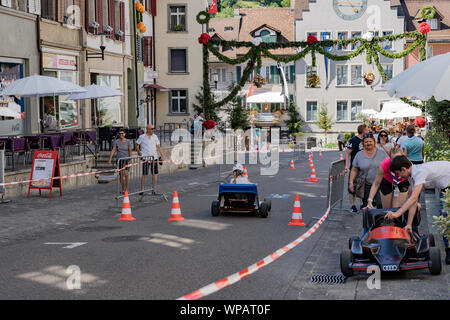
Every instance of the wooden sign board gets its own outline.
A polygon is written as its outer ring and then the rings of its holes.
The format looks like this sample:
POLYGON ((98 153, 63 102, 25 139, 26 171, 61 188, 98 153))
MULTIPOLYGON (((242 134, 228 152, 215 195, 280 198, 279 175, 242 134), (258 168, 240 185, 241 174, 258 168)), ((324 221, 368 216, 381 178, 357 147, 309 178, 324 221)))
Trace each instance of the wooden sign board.
POLYGON ((59 154, 57 151, 53 151, 37 150, 34 154, 30 180, 34 180, 29 184, 28 196, 29 198, 31 189, 39 189, 40 195, 42 189, 46 189, 50 190, 50 199, 51 197, 53 188, 60 188, 60 196, 62 196, 61 179, 54 179, 55 176, 60 177, 59 154))

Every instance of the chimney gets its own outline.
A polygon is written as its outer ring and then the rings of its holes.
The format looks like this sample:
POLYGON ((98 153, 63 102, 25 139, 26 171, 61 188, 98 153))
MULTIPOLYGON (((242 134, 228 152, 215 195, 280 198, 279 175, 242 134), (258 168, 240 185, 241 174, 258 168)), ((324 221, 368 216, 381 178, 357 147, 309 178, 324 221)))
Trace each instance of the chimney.
POLYGON ((239 8, 235 8, 234 11, 234 18, 240 18, 240 9, 239 8))

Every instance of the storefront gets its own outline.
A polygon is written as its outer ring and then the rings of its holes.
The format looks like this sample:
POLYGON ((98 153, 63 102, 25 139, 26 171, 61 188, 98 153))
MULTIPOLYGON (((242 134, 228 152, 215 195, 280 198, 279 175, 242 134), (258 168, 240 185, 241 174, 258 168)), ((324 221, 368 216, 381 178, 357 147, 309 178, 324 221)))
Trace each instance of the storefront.
MULTIPOLYGON (((91 123, 93 127, 108 126, 119 126, 124 124, 123 113, 123 104, 122 106, 123 96, 119 96, 115 97, 112 97, 96 99, 92 99, 91 116, 91 123)), ((115 75, 99 74, 91 73, 91 83, 96 83, 97 85, 106 86, 117 90, 123 93, 122 82, 122 75, 115 75)))
MULTIPOLYGON (((43 131, 51 131, 78 128, 80 127, 80 115, 79 102, 77 101, 67 100, 68 96, 63 96, 45 97, 41 99, 41 118, 43 129, 43 131)), ((59 79, 77 84, 79 84, 79 76, 78 71, 77 56, 66 55, 44 52, 43 55, 43 75, 46 76, 55 77, 59 79)))
MULTIPOLYGON (((25 126, 24 100, 19 97, 8 97, 0 96, 0 108, 7 108, 9 112, 0 112, 0 136, 5 135, 12 135, 23 134, 25 126), (18 115, 16 117, 12 114, 18 115)), ((24 61, 20 59, 0 58, 0 91, 6 87, 24 76, 24 61)))

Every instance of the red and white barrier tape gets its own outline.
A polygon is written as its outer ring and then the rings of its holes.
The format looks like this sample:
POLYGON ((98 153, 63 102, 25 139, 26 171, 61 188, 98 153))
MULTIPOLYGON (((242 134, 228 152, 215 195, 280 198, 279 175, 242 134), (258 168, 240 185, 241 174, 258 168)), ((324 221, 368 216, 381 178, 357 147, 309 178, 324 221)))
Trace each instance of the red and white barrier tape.
POLYGON ((274 252, 252 265, 244 269, 239 272, 205 286, 193 292, 176 299, 178 300, 196 300, 216 292, 241 280, 273 262, 292 249, 311 236, 320 226, 326 219, 330 211, 330 207, 329 206, 326 212, 319 221, 306 232, 297 239, 278 250, 274 252))

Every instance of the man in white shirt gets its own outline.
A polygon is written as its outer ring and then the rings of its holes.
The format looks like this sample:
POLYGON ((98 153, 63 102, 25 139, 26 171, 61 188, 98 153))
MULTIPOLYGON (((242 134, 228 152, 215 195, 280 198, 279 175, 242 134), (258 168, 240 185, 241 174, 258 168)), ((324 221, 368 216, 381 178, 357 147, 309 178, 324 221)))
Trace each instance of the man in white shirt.
POLYGON ((138 155, 143 157, 143 161, 147 161, 143 165, 143 171, 141 183, 141 188, 142 192, 139 194, 142 195, 145 187, 145 179, 148 174, 150 167, 153 178, 153 187, 152 194, 156 193, 157 180, 158 168, 158 151, 161 157, 161 161, 164 161, 164 155, 161 148, 159 139, 154 132, 154 126, 149 124, 146 128, 146 133, 139 136, 140 137, 136 140, 135 147, 138 153, 138 155))
MULTIPOLYGON (((424 186, 427 188, 434 188, 442 190, 450 186, 450 161, 435 161, 417 165, 413 165, 407 157, 403 155, 394 158, 391 162, 390 169, 393 173, 406 179, 411 178, 413 182, 413 191, 409 198, 398 211, 394 212, 389 211, 386 215, 387 219, 397 218, 408 211, 408 219, 405 229, 410 232, 412 231, 412 223, 416 212, 420 194, 424 186)), ((450 264, 450 250, 447 239, 443 237, 444 244, 446 252, 446 264, 450 264)), ((442 210, 440 214, 445 216, 446 214, 442 210)))

